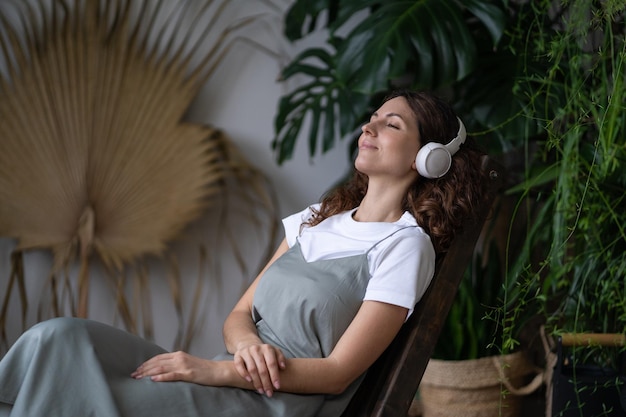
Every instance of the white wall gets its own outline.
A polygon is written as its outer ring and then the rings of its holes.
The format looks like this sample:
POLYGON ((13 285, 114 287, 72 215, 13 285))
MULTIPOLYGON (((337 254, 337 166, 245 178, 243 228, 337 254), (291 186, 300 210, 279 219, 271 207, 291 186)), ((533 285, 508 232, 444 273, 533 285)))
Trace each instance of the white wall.
MULTIPOLYGON (((328 154, 310 159, 305 140, 300 141, 294 158, 280 167, 276 163, 270 146, 273 135, 273 121, 279 97, 287 91, 287 86, 276 81, 281 67, 298 50, 286 42, 281 33, 282 15, 258 0, 239 0, 231 2, 230 19, 263 11, 266 24, 256 24, 245 29, 244 35, 263 43, 269 48, 282 54, 282 60, 278 60, 243 42, 235 47, 203 89, 189 110, 187 118, 193 121, 211 124, 226 131, 249 160, 268 176, 277 193, 279 201, 279 213, 281 217, 298 210, 315 201, 336 181, 346 173, 350 165, 347 153, 348 142, 342 142, 328 154)), ((221 323, 241 292, 241 288, 255 275, 255 270, 242 275, 227 247, 213 248, 210 255, 222 260, 222 272, 205 271, 206 285, 202 290, 204 324, 190 351, 203 356, 209 356, 224 350, 221 338, 221 323)), ((177 327, 176 314, 169 296, 165 268, 162 262, 154 260, 150 264, 150 276, 153 308, 156 326, 156 342, 171 349, 177 327)), ((209 213, 191 226, 186 239, 174 245, 173 251, 181 261, 187 305, 193 292, 199 265, 197 251, 198 242, 203 241, 216 219, 209 213)), ((29 296, 29 310, 27 324, 34 324, 41 285, 47 277, 50 260, 48 253, 30 252, 26 255, 26 274, 29 296)), ((96 267, 92 272, 91 316, 98 320, 122 326, 115 317, 110 288, 105 278, 96 267)), ((233 226, 246 246, 245 252, 253 266, 259 262, 260 245, 267 245, 244 221, 236 220, 233 226)), ((4 298, 9 278, 9 255, 14 246, 14 241, 0 237, 0 301, 4 298)), ((21 331, 21 304, 14 289, 8 317, 9 340, 14 340, 21 331)), ((286 0, 273 0, 284 11, 290 3, 286 0)))

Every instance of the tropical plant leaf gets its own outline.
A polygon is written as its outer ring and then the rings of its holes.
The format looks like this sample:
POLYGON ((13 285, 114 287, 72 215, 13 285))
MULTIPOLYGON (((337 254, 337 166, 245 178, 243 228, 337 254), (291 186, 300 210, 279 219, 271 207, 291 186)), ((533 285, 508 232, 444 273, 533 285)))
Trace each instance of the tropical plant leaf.
MULTIPOLYGON (((455 2, 423 1, 393 1, 381 3, 349 33, 337 52, 337 63, 338 77, 354 90, 364 93, 373 93, 388 88, 387 81, 403 75, 407 70, 408 64, 422 56, 429 56, 429 62, 420 65, 432 67, 430 72, 434 74, 440 71, 451 71, 447 74, 441 74, 441 79, 435 81, 441 84, 461 78, 473 67, 475 56, 471 35, 461 15, 462 10, 455 2)), ((361 10, 375 2, 364 2, 359 6, 361 10)), ((348 8, 347 13, 353 12, 348 8)))
MULTIPOLYGON (((337 125, 335 119, 335 113, 338 109, 343 119, 341 127, 353 125, 364 109, 367 102, 364 96, 349 91, 341 88, 338 81, 334 79, 332 70, 333 60, 331 53, 324 49, 318 48, 312 48, 305 51, 297 57, 282 72, 283 79, 287 79, 297 74, 306 74, 311 80, 306 84, 301 86, 287 95, 281 98, 274 122, 274 127, 277 134, 272 144, 279 164, 291 157, 295 148, 296 140, 306 117, 310 116, 311 129, 308 136, 308 142, 310 155, 314 155, 318 149, 319 127, 323 120, 323 151, 329 150, 333 145, 336 137, 337 125), (337 103, 328 97, 337 97, 337 103)), ((345 131, 339 133, 345 135, 345 131)))
POLYGON ((312 32, 316 29, 320 15, 324 11, 328 11, 326 26, 333 21, 339 2, 336 0, 296 0, 288 10, 284 18, 285 26, 284 32, 287 38, 291 41, 295 41, 312 32))
MULTIPOLYGON (((318 151, 318 139, 322 134, 322 152, 331 148, 337 140, 326 135, 343 137, 354 130, 366 111, 369 97, 385 91, 401 79, 404 84, 422 88, 435 89, 466 77, 476 66, 476 47, 471 25, 467 21, 466 12, 472 14, 489 32, 494 43, 502 36, 506 22, 504 11, 499 7, 475 1, 459 2, 432 0, 398 0, 385 2, 370 0, 347 0, 341 2, 337 15, 327 19, 326 24, 330 31, 328 49, 314 48, 306 50, 285 67, 284 80, 298 74, 312 79, 285 96, 286 100, 281 102, 275 124, 275 147, 279 164, 289 157, 304 125, 303 120, 309 114, 311 123, 325 122, 325 127, 310 126, 308 134, 309 150, 311 157, 318 151), (354 16, 363 16, 355 24, 354 16), (313 55, 320 59, 311 63, 313 55), (332 130, 329 125, 332 120, 335 126, 332 130), (352 108, 346 104, 352 100, 352 108)), ((298 1, 291 10, 298 17, 294 25, 300 28, 307 19, 316 20, 324 7, 322 2, 306 5, 298 1)))
MULTIPOLYGON (((492 39, 492 47, 495 47, 500 41, 507 26, 507 15, 502 7, 491 3, 479 0, 464 0, 463 4, 471 13, 473 15, 480 20, 480 21, 490 34, 492 39)), ((504 0, 503 3, 508 2, 504 0)))

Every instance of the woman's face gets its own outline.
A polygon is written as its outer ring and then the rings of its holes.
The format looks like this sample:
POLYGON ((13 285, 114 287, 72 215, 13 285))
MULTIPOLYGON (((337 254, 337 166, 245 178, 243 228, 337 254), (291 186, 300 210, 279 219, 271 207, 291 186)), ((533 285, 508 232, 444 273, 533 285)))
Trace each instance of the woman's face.
POLYGON ((415 117, 412 111, 404 97, 396 97, 387 101, 371 116, 370 121, 362 126, 362 133, 358 142, 358 155, 355 161, 355 168, 370 177, 374 175, 397 178, 407 176, 415 177, 415 157, 420 147, 419 131, 415 117))

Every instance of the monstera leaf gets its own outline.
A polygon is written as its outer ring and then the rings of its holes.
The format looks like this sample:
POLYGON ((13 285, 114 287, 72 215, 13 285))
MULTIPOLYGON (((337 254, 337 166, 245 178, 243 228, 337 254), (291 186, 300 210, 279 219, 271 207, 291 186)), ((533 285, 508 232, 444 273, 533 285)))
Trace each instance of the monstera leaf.
POLYGON ((463 2, 432 0, 365 1, 347 0, 342 2, 296 1, 286 16, 287 37, 294 40, 315 29, 325 8, 328 9, 326 24, 329 32, 328 49, 314 48, 303 51, 283 70, 283 80, 302 75, 308 81, 282 98, 275 121, 276 135, 274 143, 278 161, 282 162, 290 157, 306 117, 310 115, 309 151, 312 156, 317 152, 319 137, 323 138, 322 152, 334 146, 336 137, 343 137, 355 128, 356 124, 368 109, 369 98, 396 85, 433 89, 464 78, 475 68, 477 56, 476 38, 472 35, 479 21, 480 30, 488 33, 495 45, 502 35, 505 26, 506 16, 502 8, 485 1, 469 0, 463 2), (324 128, 320 130, 317 126, 323 121, 324 128))

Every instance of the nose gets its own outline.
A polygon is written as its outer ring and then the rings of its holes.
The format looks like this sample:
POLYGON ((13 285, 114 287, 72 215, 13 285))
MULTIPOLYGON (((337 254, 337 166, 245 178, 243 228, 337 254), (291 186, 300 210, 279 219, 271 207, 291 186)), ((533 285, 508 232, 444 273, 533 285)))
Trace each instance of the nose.
POLYGON ((371 135, 375 135, 375 130, 372 122, 371 121, 362 125, 362 132, 371 135))

